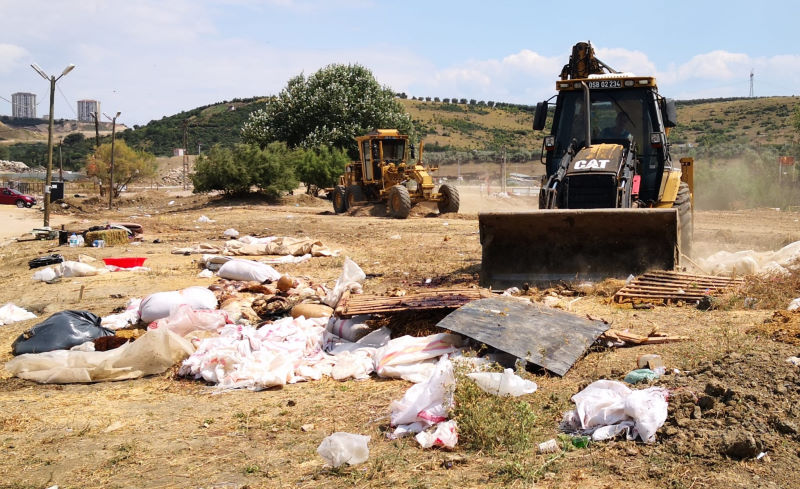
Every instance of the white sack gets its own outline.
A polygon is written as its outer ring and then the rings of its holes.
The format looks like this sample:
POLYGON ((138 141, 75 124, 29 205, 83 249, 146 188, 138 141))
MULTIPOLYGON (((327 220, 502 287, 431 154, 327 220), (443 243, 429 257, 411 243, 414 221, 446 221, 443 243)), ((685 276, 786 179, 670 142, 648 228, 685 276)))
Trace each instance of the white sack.
POLYGON ((168 317, 172 311, 181 305, 188 305, 194 309, 216 309, 217 305, 217 299, 213 292, 204 287, 195 286, 177 291, 160 292, 149 295, 142 300, 140 307, 140 316, 141 320, 147 323, 163 318, 168 317))
POLYGON ((101 326, 111 330, 115 330, 123 328, 129 325, 137 323, 139 320, 139 312, 142 299, 140 298, 132 298, 127 305, 125 311, 117 314, 113 314, 106 316, 101 319, 101 326))
POLYGON ((350 341, 357 341, 362 337, 370 333, 371 329, 365 322, 372 316, 368 315, 359 315, 346 319, 337 318, 334 316, 331 317, 326 328, 327 330, 340 338, 350 341))
POLYGON ((342 432, 336 432, 323 439, 316 452, 329 464, 334 467, 338 467, 346 463, 350 465, 355 465, 365 462, 369 456, 369 452, 368 443, 371 437, 367 436, 342 432))
POLYGON ((0 326, 30 319, 36 318, 37 316, 23 308, 19 307, 14 304, 9 302, 0 308, 0 326))
POLYGON ((17 377, 42 383, 79 383, 135 379, 143 376, 162 373, 194 351, 190 342, 165 329, 147 332, 135 341, 126 343, 117 348, 103 352, 91 352, 62 350, 33 354, 21 354, 5 364, 5 368, 17 377))
POLYGON ((232 280, 251 281, 262 283, 266 281, 275 281, 279 279, 281 275, 272 267, 266 264, 250 260, 235 259, 227 262, 221 266, 217 273, 219 277, 232 280))
POLYGON ((346 290, 352 290, 356 293, 361 293, 361 283, 366 279, 366 275, 358 265, 347 256, 344 261, 342 273, 336 282, 334 288, 329 291, 323 301, 326 304, 335 308, 342 296, 346 290))
POLYGON ((33 274, 32 279, 35 281, 49 282, 60 276, 53 267, 46 267, 48 268, 41 269, 37 271, 33 274))
POLYGON ((457 335, 446 333, 440 333, 423 337, 413 337, 408 335, 390 340, 386 345, 378 349, 375 354, 375 370, 380 377, 400 378, 417 383, 422 382, 427 379, 435 368, 435 358, 455 352, 461 346, 462 338, 457 335))
POLYGON ((515 397, 535 392, 538 387, 536 383, 522 378, 515 374, 512 369, 505 369, 503 373, 497 372, 479 372, 467 374, 481 389, 488 393, 503 396, 511 396, 515 397))
POLYGON ((92 276, 107 273, 110 271, 104 268, 96 268, 88 264, 72 261, 66 261, 56 265, 60 277, 61 276, 66 278, 73 277, 77 277, 92 276))

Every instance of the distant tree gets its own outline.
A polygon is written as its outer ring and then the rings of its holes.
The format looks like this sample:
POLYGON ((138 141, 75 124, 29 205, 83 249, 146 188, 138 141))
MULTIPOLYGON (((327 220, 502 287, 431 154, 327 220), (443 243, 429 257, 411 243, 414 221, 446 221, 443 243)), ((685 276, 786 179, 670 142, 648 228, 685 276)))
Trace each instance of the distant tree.
POLYGON ((262 109, 252 113, 242 129, 242 138, 245 142, 257 144, 262 147, 274 141, 284 141, 291 148, 299 146, 306 148, 329 146, 344 148, 354 157, 358 152, 354 138, 376 128, 394 128, 413 136, 413 126, 410 118, 389 88, 380 86, 368 68, 358 65, 332 64, 318 71, 307 78, 302 74, 289 80, 286 87, 262 109))
POLYGON ((477 102, 476 99, 470 99, 469 102, 470 105, 476 105, 477 102))
POLYGON ((199 155, 195 163, 195 172, 192 176, 194 192, 198 193, 219 190, 227 194, 239 195, 249 193, 254 188, 271 196, 277 196, 283 191, 293 190, 297 184, 293 169, 302 155, 303 150, 291 150, 283 142, 273 142, 262 148, 253 144, 237 144, 231 149, 218 145, 213 146, 206 155, 199 155))
POLYGON ((9 160, 10 158, 10 151, 7 145, 0 145, 0 160, 9 160))
MULTIPOLYGON (((152 177, 155 173, 157 167, 154 155, 141 151, 137 151, 129 147, 122 139, 115 141, 114 150, 114 195, 119 195, 120 190, 131 182, 152 177)), ((100 145, 90 157, 86 167, 88 176, 98 177, 106 189, 109 183, 111 156, 111 142, 100 145)))
POLYGON ((434 102, 440 102, 440 98, 438 97, 434 97, 434 102))
POLYGON ((450 98, 444 98, 443 101, 443 103, 450 103, 450 98))
POLYGON ((430 102, 432 100, 430 96, 426 96, 425 99, 425 101, 430 102))
POLYGON ((467 99, 465 98, 461 98, 459 102, 461 104, 466 105, 467 103, 467 99))
POLYGON ((298 160, 295 167, 295 173, 298 179, 306 186, 307 192, 316 196, 318 189, 322 188, 333 187, 337 179, 344 171, 345 166, 349 161, 348 155, 345 151, 336 148, 330 149, 326 147, 322 147, 317 149, 311 149, 304 151, 304 153, 298 160))
POLYGON ((796 130, 800 132, 800 107, 799 105, 795 111, 793 118, 793 124, 796 130))

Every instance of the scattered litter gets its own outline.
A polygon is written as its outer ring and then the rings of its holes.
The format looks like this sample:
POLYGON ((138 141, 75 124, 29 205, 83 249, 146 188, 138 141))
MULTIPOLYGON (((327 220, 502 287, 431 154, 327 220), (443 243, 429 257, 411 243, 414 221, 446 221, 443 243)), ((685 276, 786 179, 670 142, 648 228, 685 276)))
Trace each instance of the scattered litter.
POLYGON ((505 290, 502 295, 507 296, 515 296, 520 294, 520 289, 516 287, 512 287, 505 290))
POLYGON ((434 428, 418 433, 415 438, 422 448, 430 448, 434 446, 439 446, 449 448, 454 448, 458 440, 456 420, 449 420, 436 424, 434 428))
POLYGON ((202 278, 211 278, 214 276, 214 272, 208 269, 203 270, 197 274, 197 277, 202 278))
POLYGON ((129 269, 133 268, 142 267, 143 263, 146 261, 147 257, 110 257, 108 258, 104 258, 102 259, 105 264, 122 269, 129 269))
POLYGON ((667 417, 667 390, 655 386, 642 390, 632 390, 620 382, 608 380, 597 380, 571 398, 576 405, 576 410, 565 413, 561 428, 568 432, 578 432, 585 435, 591 435, 593 441, 600 441, 612 438, 624 433, 629 441, 637 437, 649 444, 655 441, 655 433, 664 423, 667 417))
POLYGON ((556 439, 551 439, 544 442, 538 444, 538 453, 553 453, 558 452, 560 448, 556 439))
POLYGON ((800 298, 796 298, 792 300, 787 308, 788 311, 795 311, 799 309, 800 309, 800 298))
POLYGON ((265 258, 258 260, 263 263, 274 264, 297 264, 302 263, 311 259, 312 255, 309 253, 301 256, 285 255, 279 257, 273 258, 265 258))
POLYGON ((647 336, 638 335, 627 331, 621 331, 612 329, 608 329, 599 337, 599 341, 605 342, 611 346, 641 345, 660 344, 691 340, 690 336, 669 336, 656 332, 652 332, 647 336))
POLYGON ((236 238, 239 236, 239 232, 235 229, 233 228, 229 228, 222 233, 224 234, 222 235, 231 237, 236 238))
POLYGON ((356 465, 365 462, 369 456, 368 443, 372 437, 363 435, 341 432, 336 432, 323 439, 316 452, 330 465, 336 468, 346 463, 349 465, 356 465))
POLYGON ((145 333, 135 341, 126 343, 117 348, 103 352, 90 352, 58 350, 43 353, 19 355, 5 364, 5 369, 17 377, 42 383, 78 383, 126 380, 162 373, 187 356, 194 350, 191 343, 166 329, 159 329, 145 333))
POLYGON ((333 289, 329 290, 322 302, 328 305, 335 308, 345 291, 349 291, 352 293, 361 293, 363 290, 361 284, 366 278, 366 275, 360 267, 352 260, 348 257, 346 257, 343 264, 343 270, 336 282, 333 289))
POLYGON ((392 235, 389 239, 395 240, 399 240, 402 239, 401 235, 397 234, 396 235, 392 235))
POLYGON ((32 280, 36 281, 49 282, 54 280, 59 277, 54 268, 48 267, 49 268, 42 269, 35 272, 32 277, 32 280))
POLYGON ((21 334, 12 344, 13 354, 18 355, 29 353, 38 353, 56 350, 67 350, 75 346, 102 336, 113 335, 113 331, 101 327, 101 318, 88 311, 66 310, 54 314, 42 322, 21 334))
POLYGON ((800 257, 800 241, 796 241, 785 246, 777 251, 757 252, 750 250, 732 253, 724 251, 718 252, 704 259, 698 259, 698 265, 705 271, 713 275, 721 275, 776 274, 780 275, 788 273, 787 269, 800 257))
POLYGON ((263 263, 251 260, 237 259, 233 259, 223 264, 218 271, 217 275, 222 278, 233 280, 253 281, 261 283, 268 281, 270 282, 278 280, 281 275, 272 267, 263 263))
POLYGON ((147 323, 163 318, 168 317, 173 309, 183 304, 188 305, 194 309, 217 309, 217 299, 213 292, 206 288, 197 286, 193 286, 182 290, 176 291, 160 292, 149 295, 142 300, 140 307, 140 314, 141 320, 147 323))
POLYGON ((123 312, 102 317, 101 324, 104 328, 116 331, 129 325, 135 324, 139 321, 140 315, 139 311, 142 300, 141 298, 134 298, 129 300, 128 304, 123 312))
POLYGON ((163 328, 168 329, 181 336, 184 336, 193 331, 198 330, 217 331, 230 321, 226 312, 219 310, 195 310, 190 306, 182 304, 172 311, 168 317, 157 320, 148 325, 148 330, 163 328))
POLYGON ((786 359, 787 363, 789 363, 795 366, 800 366, 800 357, 794 356, 793 356, 786 359))
POLYGON ((217 221, 211 219, 204 215, 201 215, 197 220, 197 222, 204 223, 213 223, 217 221))
POLYGON ((360 315, 345 319, 331 317, 326 328, 330 332, 337 336, 346 340, 354 342, 371 332, 371 328, 365 323, 372 316, 366 315, 360 315))
POLYGON ((538 387, 535 382, 523 379, 514 373, 513 369, 507 368, 502 373, 498 372, 477 372, 467 374, 483 391, 500 396, 510 396, 517 397, 526 394, 534 393, 538 387))
POLYGON ((174 202, 176 201, 173 200, 169 201, 167 205, 170 206, 174 205, 176 203, 174 202))
POLYGON ((43 266, 52 265, 60 263, 64 261, 62 255, 58 254, 51 254, 32 259, 28 263, 30 269, 38 268, 43 266))
POLYGON ((625 376, 623 380, 627 383, 632 384, 637 384, 643 382, 649 382, 658 378, 659 374, 648 368, 643 368, 641 369, 637 369, 630 372, 625 376))
POLYGON ((14 304, 9 302, 0 308, 0 326, 30 319, 36 318, 37 316, 23 308, 19 307, 14 304))

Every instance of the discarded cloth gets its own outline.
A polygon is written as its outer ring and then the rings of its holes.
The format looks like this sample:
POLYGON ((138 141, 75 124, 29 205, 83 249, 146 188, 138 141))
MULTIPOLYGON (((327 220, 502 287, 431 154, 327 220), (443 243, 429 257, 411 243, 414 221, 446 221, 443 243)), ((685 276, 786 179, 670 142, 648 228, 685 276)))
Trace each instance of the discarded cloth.
POLYGON ((456 352, 462 345, 462 336, 446 333, 440 333, 423 337, 413 337, 408 335, 393 339, 375 352, 375 369, 378 375, 382 377, 400 378, 415 383, 423 382, 429 378, 436 367, 436 362, 439 357, 456 352))
POLYGON ((21 378, 42 383, 75 383, 126 380, 138 378, 143 376, 162 373, 194 351, 191 343, 166 329, 160 329, 146 333, 133 342, 128 342, 117 348, 103 352, 58 350, 44 353, 19 355, 5 364, 5 368, 12 374, 21 378))
POLYGON ((572 397, 577 409, 566 413, 562 422, 562 429, 587 435, 591 434, 594 441, 606 440, 624 433, 629 441, 639 437, 643 442, 651 443, 655 441, 655 433, 663 424, 667 418, 668 396, 666 389, 656 387, 640 390, 632 390, 619 381, 597 380, 572 397))
POLYGON ((19 307, 14 304, 9 302, 0 308, 0 326, 30 319, 36 318, 37 316, 23 308, 19 307))

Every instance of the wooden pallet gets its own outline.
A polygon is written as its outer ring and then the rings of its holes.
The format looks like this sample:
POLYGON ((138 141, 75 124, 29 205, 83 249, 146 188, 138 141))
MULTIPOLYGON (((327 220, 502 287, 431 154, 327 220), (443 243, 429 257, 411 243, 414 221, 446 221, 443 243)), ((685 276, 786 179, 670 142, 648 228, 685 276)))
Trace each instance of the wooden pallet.
POLYGON ((649 272, 637 278, 618 291, 614 296, 614 301, 618 303, 631 302, 635 300, 662 301, 667 304, 679 301, 696 303, 705 297, 717 295, 727 288, 736 285, 741 285, 744 281, 740 278, 734 278, 692 274, 667 271, 659 271, 657 272, 649 272))
POLYGON ((472 301, 493 296, 488 289, 460 288, 451 288, 449 289, 438 289, 415 293, 399 297, 383 296, 364 294, 345 294, 339 302, 335 310, 336 315, 344 318, 362 314, 386 314, 412 310, 456 309, 472 301))

